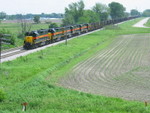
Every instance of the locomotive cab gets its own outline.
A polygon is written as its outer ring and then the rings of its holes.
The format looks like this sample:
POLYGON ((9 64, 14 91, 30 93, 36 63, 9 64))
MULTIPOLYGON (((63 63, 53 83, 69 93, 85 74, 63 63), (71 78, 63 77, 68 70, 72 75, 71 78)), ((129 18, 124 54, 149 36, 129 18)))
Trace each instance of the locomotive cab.
POLYGON ((24 45, 23 47, 26 49, 31 49, 33 46, 34 41, 34 37, 37 37, 38 35, 38 33, 34 31, 30 32, 26 32, 25 34, 24 45))

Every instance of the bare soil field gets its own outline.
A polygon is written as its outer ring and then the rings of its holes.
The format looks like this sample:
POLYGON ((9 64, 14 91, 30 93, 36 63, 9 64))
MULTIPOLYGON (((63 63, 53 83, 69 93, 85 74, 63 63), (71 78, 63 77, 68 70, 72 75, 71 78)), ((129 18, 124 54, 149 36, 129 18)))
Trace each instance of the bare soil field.
POLYGON ((147 101, 150 102, 150 34, 136 34, 132 35, 126 35, 120 36, 114 40, 112 44, 105 49, 97 52, 96 54, 84 61, 83 61, 74 67, 68 74, 68 75, 61 79, 59 84, 64 87, 84 92, 101 95, 115 97, 117 97, 129 100, 147 101))

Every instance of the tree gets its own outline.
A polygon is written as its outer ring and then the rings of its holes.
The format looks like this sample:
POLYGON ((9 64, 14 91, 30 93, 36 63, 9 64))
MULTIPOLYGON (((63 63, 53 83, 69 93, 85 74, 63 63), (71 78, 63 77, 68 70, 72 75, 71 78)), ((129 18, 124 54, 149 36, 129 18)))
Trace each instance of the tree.
POLYGON ((148 9, 142 12, 144 13, 142 15, 145 17, 150 17, 150 9, 148 9))
POLYGON ((74 15, 69 14, 65 14, 65 18, 61 21, 63 22, 62 26, 70 25, 75 24, 75 22, 73 16, 74 15))
POLYGON ((49 28, 57 28, 58 27, 57 23, 50 22, 49 28))
POLYGON ((38 24, 39 22, 40 24, 40 16, 34 16, 33 21, 38 24))
POLYGON ((63 21, 63 25, 65 25, 74 24, 78 22, 80 17, 82 17, 84 13, 84 8, 85 6, 83 1, 81 0, 80 1, 75 3, 69 4, 69 8, 65 8, 65 13, 63 21))
POLYGON ((22 14, 16 14, 15 17, 16 19, 21 20, 23 18, 24 18, 22 14))
POLYGON ((116 2, 112 2, 109 4, 110 10, 110 14, 113 20, 114 19, 125 17, 125 10, 126 10, 124 6, 121 4, 116 2))
POLYGON ((139 13, 138 10, 134 9, 132 9, 130 13, 132 15, 130 16, 135 16, 140 15, 140 11, 139 13))
POLYGON ((25 33, 30 31, 32 27, 32 23, 28 22, 27 21, 23 16, 21 17, 20 18, 18 21, 20 24, 20 28, 22 29, 19 29, 18 37, 21 38, 23 38, 25 34, 25 33))
POLYGON ((94 5, 92 9, 99 17, 99 21, 103 21, 108 19, 109 13, 109 9, 105 4, 97 3, 96 2, 95 7, 94 5))
POLYGON ((99 17, 94 11, 90 10, 85 10, 83 16, 79 18, 78 24, 79 22, 79 24, 83 23, 87 23, 98 22, 99 21, 99 17))
POLYGON ((7 40, 4 42, 9 43, 12 45, 15 45, 16 39, 14 35, 9 31, 5 29, 1 29, 0 32, 0 38, 2 34, 7 34, 6 37, 3 38, 7 40), (7 35, 8 35, 8 36, 7 37, 7 35))
POLYGON ((4 20, 2 19, 6 18, 6 13, 4 12, 0 12, 0 20, 4 20))
POLYGON ((20 21, 21 29, 21 34, 20 32, 18 36, 22 38, 23 36, 24 38, 25 33, 30 31, 32 27, 32 24, 27 22, 25 19, 21 19, 20 21))
POLYGON ((125 16, 123 17, 129 17, 130 15, 130 13, 129 12, 125 12, 125 16))

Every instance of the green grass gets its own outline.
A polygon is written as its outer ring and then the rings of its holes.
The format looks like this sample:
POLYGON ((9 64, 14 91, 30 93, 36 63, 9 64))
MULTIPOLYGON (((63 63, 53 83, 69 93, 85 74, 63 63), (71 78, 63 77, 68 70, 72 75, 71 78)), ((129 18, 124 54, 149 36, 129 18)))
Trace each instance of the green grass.
POLYGON ((144 23, 145 26, 150 27, 150 18, 145 25, 144 23))
MULTIPOLYGON (((18 34, 19 33, 21 28, 21 24, 19 23, 0 23, 0 30, 3 29, 10 31, 12 34, 18 34)), ((48 24, 40 23, 38 24, 32 24, 31 27, 32 25, 31 30, 43 29, 47 29, 48 28, 48 24)))
POLYGON ((104 30, 100 31, 68 41, 68 45, 62 44, 56 45, 58 46, 53 46, 44 50, 31 54, 27 56, 21 57, 15 60, 6 62, 1 64, 0 86, 0 90, 6 94, 6 97, 3 102, 0 102, 0 113, 12 113, 21 112, 21 103, 25 102, 29 103, 27 110, 28 113, 38 113, 36 112, 43 113, 150 113, 150 105, 147 110, 144 106, 144 102, 128 101, 116 98, 107 97, 89 94, 63 88, 58 84, 59 79, 62 77, 78 63, 90 57, 95 53, 100 50, 106 47, 119 35, 126 34, 149 33, 150 29, 136 28, 130 27, 141 19, 137 19, 118 25, 117 29, 113 29, 112 27, 108 27, 104 30))

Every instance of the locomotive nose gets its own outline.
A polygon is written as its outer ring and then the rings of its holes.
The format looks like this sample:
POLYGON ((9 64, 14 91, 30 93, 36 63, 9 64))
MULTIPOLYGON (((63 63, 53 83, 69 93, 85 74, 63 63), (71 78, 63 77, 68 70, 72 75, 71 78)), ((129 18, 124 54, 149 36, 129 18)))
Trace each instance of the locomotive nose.
POLYGON ((26 36, 24 42, 24 48, 27 49, 31 48, 31 46, 33 42, 33 37, 31 36, 26 36))
POLYGON ((31 36, 26 36, 25 38, 25 42, 32 43, 33 41, 33 37, 31 36))

